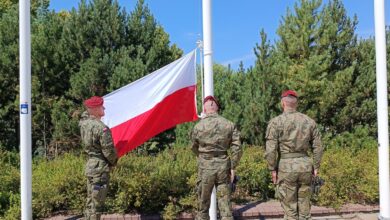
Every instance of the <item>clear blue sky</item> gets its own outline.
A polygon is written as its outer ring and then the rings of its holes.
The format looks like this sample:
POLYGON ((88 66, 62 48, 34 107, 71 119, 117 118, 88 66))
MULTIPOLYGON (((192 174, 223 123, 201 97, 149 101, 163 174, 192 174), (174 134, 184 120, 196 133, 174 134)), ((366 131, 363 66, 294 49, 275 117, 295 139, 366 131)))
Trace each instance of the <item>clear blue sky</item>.
MULTIPOLYGON (((296 0, 212 0, 212 23, 213 45, 213 58, 215 62, 225 65, 230 64, 236 70, 240 61, 243 61, 245 68, 254 65, 255 56, 253 50, 256 44, 260 42, 260 31, 263 27, 272 44, 277 37, 276 30, 280 23, 282 16, 286 14, 287 7, 292 8, 296 0)), ((202 0, 145 0, 156 20, 170 36, 171 43, 175 43, 186 53, 190 51, 196 47, 196 42, 200 37, 202 33, 202 0)), ((350 16, 357 15, 359 23, 356 30, 359 37, 366 38, 374 34, 374 0, 342 0, 347 11, 350 16)), ((51 0, 50 8, 57 11, 62 10, 69 10, 73 7, 77 8, 79 0, 51 0)), ((136 0, 119 0, 121 7, 125 7, 127 11, 132 11, 136 3, 136 0)), ((390 25, 390 1, 385 1, 386 25, 390 25)), ((324 3, 329 1, 323 0, 324 3)))

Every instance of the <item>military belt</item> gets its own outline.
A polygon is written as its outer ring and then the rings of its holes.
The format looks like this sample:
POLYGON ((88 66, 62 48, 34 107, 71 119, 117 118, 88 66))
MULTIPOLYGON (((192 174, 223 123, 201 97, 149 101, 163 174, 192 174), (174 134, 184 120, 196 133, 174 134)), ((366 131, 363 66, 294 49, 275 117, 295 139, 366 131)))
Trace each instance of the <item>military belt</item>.
POLYGON ((227 151, 214 151, 210 152, 200 152, 201 155, 213 156, 214 157, 223 156, 227 155, 227 151))
POLYGON ((308 156, 308 154, 303 152, 296 152, 294 153, 282 153, 281 155, 281 159, 297 158, 304 157, 308 156))

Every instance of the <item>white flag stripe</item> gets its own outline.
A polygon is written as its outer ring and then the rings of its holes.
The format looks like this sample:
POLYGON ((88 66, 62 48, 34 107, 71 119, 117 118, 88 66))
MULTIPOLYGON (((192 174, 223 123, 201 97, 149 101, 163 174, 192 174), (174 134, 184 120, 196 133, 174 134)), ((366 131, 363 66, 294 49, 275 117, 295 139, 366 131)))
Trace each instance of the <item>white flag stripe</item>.
POLYGON ((195 50, 178 60, 165 66, 142 78, 103 97, 104 98, 105 116, 102 120, 108 127, 112 128, 137 116, 151 109, 165 98, 176 91, 196 84, 195 63, 195 50), (116 105, 120 102, 120 106, 116 105))

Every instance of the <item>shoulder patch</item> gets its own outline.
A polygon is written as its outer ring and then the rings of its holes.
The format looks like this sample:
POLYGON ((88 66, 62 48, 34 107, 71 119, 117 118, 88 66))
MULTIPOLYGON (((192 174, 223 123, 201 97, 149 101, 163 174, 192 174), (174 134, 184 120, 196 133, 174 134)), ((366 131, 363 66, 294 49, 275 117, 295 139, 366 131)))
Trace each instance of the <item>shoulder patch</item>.
POLYGON ((105 127, 103 128, 103 132, 106 132, 108 129, 109 128, 105 127))

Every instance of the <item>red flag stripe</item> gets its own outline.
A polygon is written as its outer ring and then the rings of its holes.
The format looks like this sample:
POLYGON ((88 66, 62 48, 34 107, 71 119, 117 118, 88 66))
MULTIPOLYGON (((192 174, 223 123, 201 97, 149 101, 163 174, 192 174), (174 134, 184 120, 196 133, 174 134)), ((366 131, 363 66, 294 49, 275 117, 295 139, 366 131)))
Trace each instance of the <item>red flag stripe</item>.
POLYGON ((121 156, 137 147, 152 137, 162 132, 163 131, 173 127, 178 124, 186 122, 193 121, 198 119, 195 102, 196 88, 196 84, 179 90, 166 97, 159 103, 151 109, 123 123, 111 128, 112 133, 115 146, 118 152, 118 155, 121 156))

